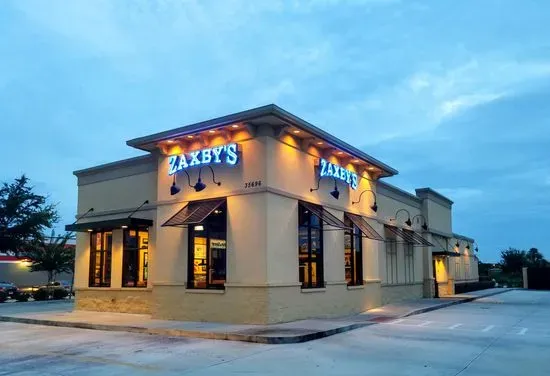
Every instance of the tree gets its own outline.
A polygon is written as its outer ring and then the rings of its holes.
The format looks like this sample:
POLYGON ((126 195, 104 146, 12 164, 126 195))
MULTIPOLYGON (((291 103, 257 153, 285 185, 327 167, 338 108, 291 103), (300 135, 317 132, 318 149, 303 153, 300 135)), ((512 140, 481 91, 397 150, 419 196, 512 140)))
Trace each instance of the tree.
POLYGON ((45 271, 48 273, 48 282, 53 281, 56 275, 62 273, 73 273, 74 269, 75 249, 66 245, 71 237, 71 233, 56 237, 52 231, 52 237, 41 239, 29 248, 25 255, 29 258, 31 263, 30 272, 45 271))
POLYGON ((37 242, 41 239, 43 231, 47 228, 51 228, 53 224, 57 222, 59 217, 54 204, 47 203, 47 197, 33 193, 33 187, 29 185, 29 179, 23 175, 10 184, 4 182, 0 190, 0 251, 6 252, 10 252, 18 256, 23 252, 27 244, 37 242))
POLYGON ((526 254, 525 259, 526 257, 526 266, 531 267, 540 267, 545 266, 547 262, 544 258, 543 254, 539 252, 540 251, 536 248, 530 248, 530 249, 526 254))
POLYGON ((525 265, 526 267, 526 252, 524 251, 513 248, 510 248, 501 252, 501 263, 503 272, 508 273, 520 273, 525 265))

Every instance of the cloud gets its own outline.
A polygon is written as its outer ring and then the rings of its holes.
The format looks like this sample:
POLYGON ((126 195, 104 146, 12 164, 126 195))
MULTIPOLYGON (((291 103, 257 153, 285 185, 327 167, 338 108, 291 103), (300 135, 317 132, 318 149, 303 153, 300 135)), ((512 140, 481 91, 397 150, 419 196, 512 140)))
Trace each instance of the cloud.
POLYGON ((483 191, 477 188, 461 187, 457 187, 455 188, 435 188, 436 191, 447 197, 453 201, 458 202, 464 202, 473 199, 478 198, 483 195, 483 191))

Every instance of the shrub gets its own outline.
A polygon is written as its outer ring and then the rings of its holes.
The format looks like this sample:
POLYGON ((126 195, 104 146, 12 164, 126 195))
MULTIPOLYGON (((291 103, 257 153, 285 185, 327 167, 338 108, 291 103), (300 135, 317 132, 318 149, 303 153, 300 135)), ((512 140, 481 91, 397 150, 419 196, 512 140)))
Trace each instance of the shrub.
POLYGON ((17 301, 20 302, 27 302, 30 297, 30 294, 26 292, 20 291, 16 291, 14 294, 13 298, 17 301))
POLYGON ((56 300, 63 299, 67 297, 69 293, 64 289, 62 288, 57 288, 53 290, 52 294, 52 298, 56 300))
POLYGON ((39 288, 39 289, 33 292, 33 297, 35 301, 41 301, 48 300, 49 298, 49 293, 47 289, 45 288, 39 288))
POLYGON ((1 303, 5 302, 8 297, 7 293, 5 291, 1 290, 0 291, 0 303, 1 303))

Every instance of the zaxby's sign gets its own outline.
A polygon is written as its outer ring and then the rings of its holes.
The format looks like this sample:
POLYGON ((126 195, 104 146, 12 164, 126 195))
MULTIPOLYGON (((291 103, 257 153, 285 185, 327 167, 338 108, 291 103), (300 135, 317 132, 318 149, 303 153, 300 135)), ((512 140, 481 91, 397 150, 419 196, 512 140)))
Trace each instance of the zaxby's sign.
POLYGON ((178 155, 170 156, 169 159, 169 167, 168 174, 172 175, 182 170, 184 170, 190 167, 217 164, 222 164, 235 165, 239 162, 238 147, 236 143, 232 143, 227 145, 212 147, 178 155))
POLYGON ((319 177, 332 177, 340 180, 346 182, 353 190, 357 189, 358 185, 358 175, 354 172, 346 169, 338 165, 332 163, 324 159, 319 159, 319 177))

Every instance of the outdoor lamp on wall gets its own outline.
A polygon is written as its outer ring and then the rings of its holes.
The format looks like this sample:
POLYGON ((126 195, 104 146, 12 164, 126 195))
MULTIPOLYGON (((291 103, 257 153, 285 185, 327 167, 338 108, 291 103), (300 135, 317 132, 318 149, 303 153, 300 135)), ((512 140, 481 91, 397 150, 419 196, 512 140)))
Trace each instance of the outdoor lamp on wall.
MULTIPOLYGON (((331 191, 330 194, 332 197, 338 200, 339 199, 339 195, 340 193, 337 186, 337 182, 336 178, 333 178, 335 184, 334 186, 334 190, 331 191)), ((320 181, 322 177, 319 177, 317 181, 317 187, 315 188, 310 188, 310 192, 316 191, 319 190, 320 186, 320 181)))
POLYGON ((213 182, 219 186, 221 185, 221 182, 217 182, 215 179, 215 175, 214 171, 211 166, 207 165, 207 166, 204 166, 199 169, 199 176, 197 182, 193 187, 194 188, 196 192, 200 192, 206 188, 206 184, 202 181, 201 177, 202 169, 206 167, 210 169, 212 173, 212 178, 213 182))
POLYGON ((374 191, 370 190, 371 189, 367 189, 360 193, 360 195, 358 201, 352 201, 352 205, 353 205, 360 202, 362 198, 362 195, 366 192, 371 192, 374 198, 373 206, 372 204, 370 207, 374 212, 377 212, 378 208, 377 203, 377 197, 374 191))
MULTIPOLYGON (((181 191, 181 187, 178 186, 176 182, 176 174, 174 174, 173 177, 173 182, 170 188, 170 193, 171 195, 175 195, 181 191)), ((188 185, 193 188, 194 186, 191 185, 190 175, 185 170, 181 170, 187 175, 188 181, 188 185)))
POLYGON ((421 214, 417 214, 419 215, 415 215, 412 219, 413 224, 416 218, 418 218, 423 217, 421 218, 425 221, 424 222, 421 226, 424 231, 426 231, 428 230, 428 226, 426 218, 421 214))
POLYGON ((458 240, 457 241, 455 245, 455 248, 460 248, 460 244, 458 240))
POLYGON ((395 215, 394 219, 397 220, 398 214, 402 211, 406 212, 408 216, 407 220, 404 222, 408 227, 412 226, 412 223, 410 213, 407 209, 401 208, 395 214, 395 215))

